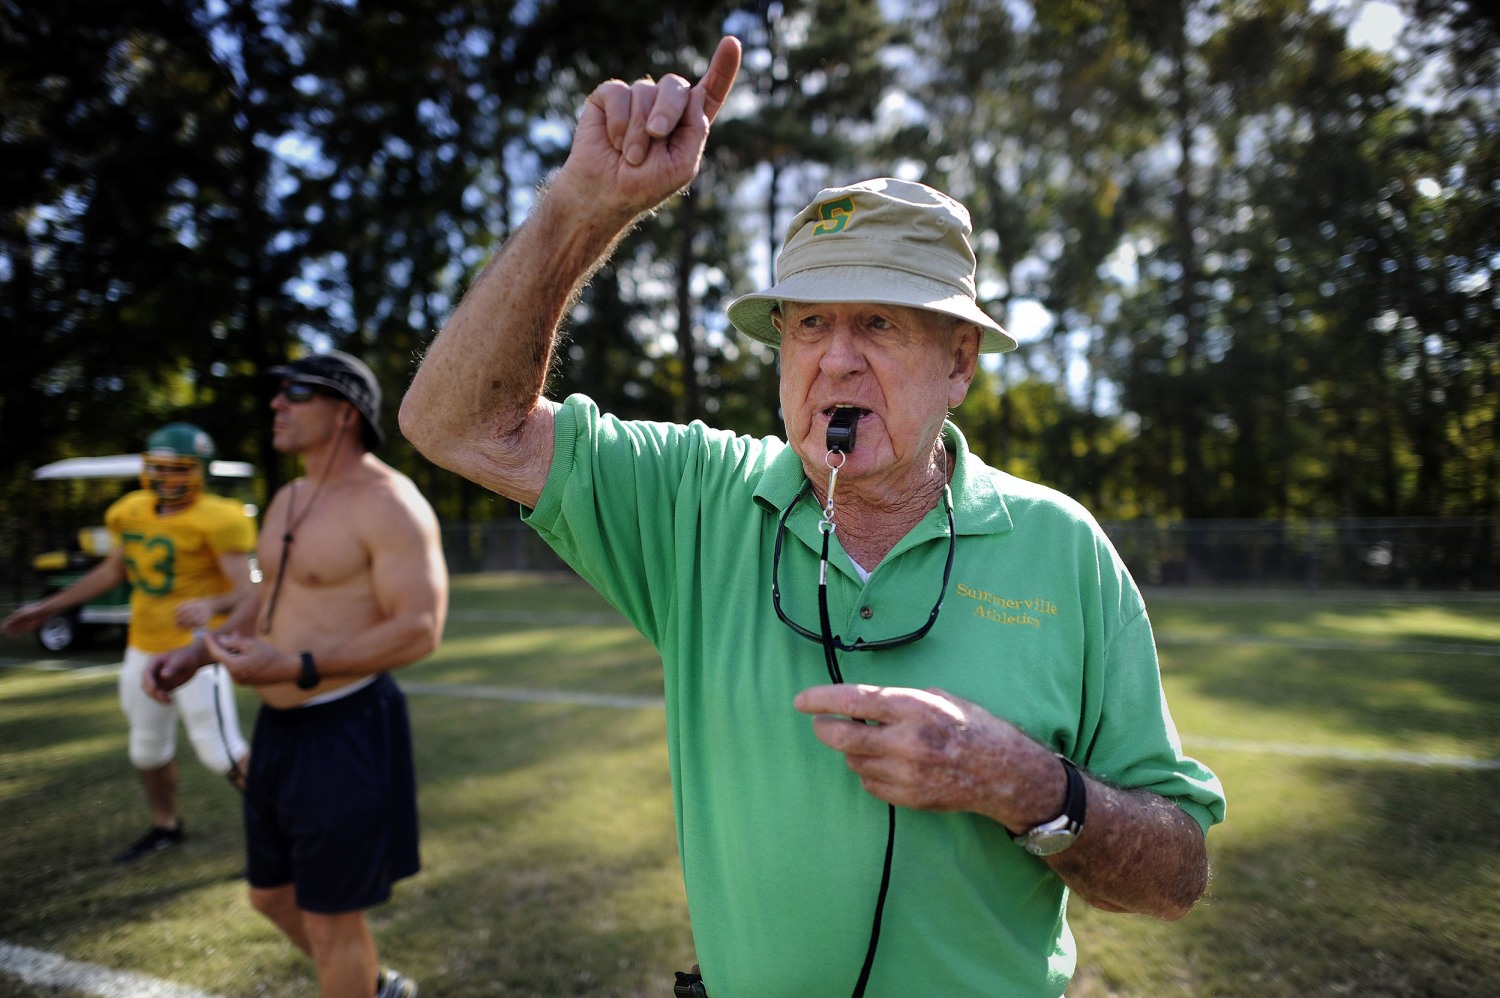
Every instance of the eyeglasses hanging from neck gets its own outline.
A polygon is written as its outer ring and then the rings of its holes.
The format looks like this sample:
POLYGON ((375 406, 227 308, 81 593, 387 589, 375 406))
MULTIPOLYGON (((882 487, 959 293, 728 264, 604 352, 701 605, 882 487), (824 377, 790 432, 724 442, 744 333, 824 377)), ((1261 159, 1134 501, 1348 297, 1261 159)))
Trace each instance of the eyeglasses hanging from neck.
POLYGON ((822 644, 830 677, 835 684, 843 681, 835 655, 836 651, 852 652, 885 650, 909 644, 925 636, 935 624, 949 585, 956 549, 956 537, 951 490, 945 482, 943 496, 948 525, 949 549, 937 598, 925 622, 914 631, 894 637, 874 640, 859 638, 850 643, 832 633, 827 601, 827 577, 830 540, 836 529, 834 518, 838 471, 843 465, 847 453, 840 444, 847 440, 848 449, 852 450, 853 434, 845 429, 841 431, 831 426, 829 451, 826 459, 830 470, 828 496, 818 528, 822 536, 818 583, 820 620, 820 632, 810 630, 791 619, 780 604, 779 567, 787 520, 810 486, 810 480, 805 480, 801 489, 779 518, 773 557, 772 602, 778 618, 800 636, 822 644), (835 463, 835 453, 840 459, 835 463))

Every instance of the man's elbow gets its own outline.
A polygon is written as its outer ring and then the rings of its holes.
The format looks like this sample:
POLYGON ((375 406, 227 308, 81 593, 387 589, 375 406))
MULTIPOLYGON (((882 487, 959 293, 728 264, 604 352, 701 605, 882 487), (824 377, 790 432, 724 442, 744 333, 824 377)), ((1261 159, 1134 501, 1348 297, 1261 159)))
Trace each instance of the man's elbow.
POLYGON ((437 650, 441 641, 441 627, 436 627, 423 632, 418 658, 425 658, 437 650))
POLYGON ((1173 901, 1172 914, 1161 916, 1168 921, 1175 921, 1187 915, 1205 895, 1210 881, 1210 869, 1207 857, 1205 854, 1194 869, 1178 896, 1173 901))
POLYGON ((415 389, 407 391, 398 410, 398 425, 401 433, 419 453, 441 466, 438 453, 443 435, 438 429, 431 413, 431 407, 424 405, 415 389))
POLYGON ((1208 883, 1208 865, 1206 858, 1185 872, 1182 877, 1159 895, 1155 909, 1145 912, 1162 921, 1173 922, 1181 919, 1191 912, 1206 891, 1208 883))
POLYGON ((1094 908, 1107 913, 1144 915, 1166 922, 1175 922, 1186 916, 1196 904, 1199 897, 1183 898, 1162 897, 1134 905, 1119 904, 1100 897, 1092 897, 1080 894, 1081 899, 1094 908))
POLYGON ((492 431, 492 418, 469 418, 459 409, 438 401, 424 402, 421 394, 414 389, 405 396, 398 411, 398 426, 402 434, 420 454, 434 465, 472 480, 481 444, 492 431))
POLYGON ((1168 922, 1178 921, 1189 914, 1206 892, 1208 881, 1208 869, 1206 861, 1192 869, 1181 871, 1181 875, 1169 882, 1159 881, 1154 888, 1140 893, 1132 891, 1129 897, 1110 898, 1101 893, 1091 894, 1074 886, 1074 893, 1092 907, 1109 913, 1140 914, 1168 922))
POLYGON ((436 651, 440 644, 443 628, 443 615, 438 613, 423 614, 416 622, 408 646, 411 651, 411 661, 416 661, 424 658, 436 651))
POLYGON ((1190 895, 1186 894, 1176 897, 1169 897, 1161 899, 1161 904, 1156 910, 1144 912, 1162 921, 1169 922, 1176 922, 1188 915, 1196 905, 1203 894, 1199 893, 1190 895))
MULTIPOLYGON (((1162 876, 1157 882, 1155 890, 1149 892, 1145 898, 1140 913, 1168 922, 1180 920, 1192 910, 1207 890, 1209 875, 1209 864, 1203 842, 1200 837, 1180 857, 1180 863, 1172 873, 1162 876)), ((1195 827, 1192 834, 1198 834, 1195 827)))

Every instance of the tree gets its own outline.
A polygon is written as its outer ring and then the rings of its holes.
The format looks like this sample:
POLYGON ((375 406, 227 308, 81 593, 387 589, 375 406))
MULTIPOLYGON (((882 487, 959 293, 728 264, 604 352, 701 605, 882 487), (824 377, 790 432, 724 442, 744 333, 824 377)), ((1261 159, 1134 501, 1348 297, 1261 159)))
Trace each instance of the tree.
MULTIPOLYGON (((1045 337, 999 363, 993 389, 1005 394, 1039 378, 1062 384, 1089 348, 1078 343, 1096 338, 1100 318, 1119 306, 1104 273, 1142 211, 1149 182, 1144 166, 1162 142, 1161 114, 1143 87, 1149 53, 1130 38, 1125 9, 1106 4, 1039 3, 1031 7, 947 0, 911 26, 918 77, 912 92, 924 113, 892 146, 920 164, 924 178, 966 202, 973 217, 980 260, 981 295, 1001 321, 1021 302, 1036 302, 1053 317, 1045 337)), ((974 432, 976 450, 1002 465, 1016 448, 1029 448, 1035 439, 1013 419, 1019 408, 1001 404, 974 432)), ((1040 475, 1047 481, 1073 480, 1073 447, 1035 457, 1040 475)), ((1102 364, 1084 385, 1083 410, 1106 404, 1102 364)), ((1102 498, 1123 491, 1098 480, 1088 487, 1102 498)))
MULTIPOLYGON (((757 434, 776 430, 775 354, 728 329, 721 306, 736 292, 764 285, 789 213, 827 183, 884 173, 925 179, 966 201, 975 219, 982 298, 1008 321, 1037 306, 1051 318, 1036 342, 988 367, 966 406, 966 429, 980 454, 1076 492, 1106 516, 1495 515, 1500 469, 1495 263, 1500 257, 1496 17, 1474 4, 1411 0, 1403 50, 1384 56, 1348 47, 1338 9, 1299 0, 998 3, 930 0, 892 24, 877 0, 749 0, 700 6, 692 18, 621 0, 593 4, 584 18, 571 3, 298 0, 59 2, 25 12, 0 8, 0 315, 13 348, 0 380, 0 529, 10 534, 31 466, 75 451, 132 450, 147 426, 183 415, 207 426, 228 456, 256 459, 274 484, 291 469, 270 452, 262 370, 295 351, 333 346, 365 355, 382 379, 393 412, 412 365, 471 277, 530 208, 531 193, 562 158, 582 98, 604 76, 696 70, 725 26, 746 41, 746 67, 692 191, 641 222, 586 293, 567 326, 552 391, 587 391, 607 407, 654 419, 703 417, 757 434)), ((474 487, 433 470, 394 435, 385 456, 414 476, 448 520, 505 514, 474 487)))
POLYGON ((200 387, 182 374, 189 361, 214 355, 220 303, 235 296, 234 278, 224 269, 203 267, 199 261, 225 254, 233 238, 235 136, 222 127, 226 106, 219 67, 189 11, 173 7, 64 2, 18 17, 11 7, 0 13, 0 101, 4 105, 0 178, 7 203, 0 235, 0 318, 15 349, 0 375, 0 467, 23 468, 86 448, 134 449, 151 424, 185 410, 213 430, 223 426, 198 409, 200 387))

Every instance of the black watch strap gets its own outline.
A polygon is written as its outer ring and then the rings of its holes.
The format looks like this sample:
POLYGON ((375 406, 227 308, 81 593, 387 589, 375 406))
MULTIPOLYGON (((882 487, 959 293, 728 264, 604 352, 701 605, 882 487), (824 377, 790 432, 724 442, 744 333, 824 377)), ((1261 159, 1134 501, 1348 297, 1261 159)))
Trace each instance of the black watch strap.
POLYGON ((308 690, 317 686, 321 680, 317 670, 313 655, 310 651, 304 650, 300 654, 301 668, 296 683, 297 687, 304 690, 308 690))
POLYGON ((1057 753, 1056 757, 1064 767, 1066 782, 1065 800, 1062 814, 1052 820, 1036 826, 1028 831, 1011 837, 1024 849, 1033 855, 1045 857, 1067 849, 1082 831, 1086 815, 1087 797, 1084 780, 1077 766, 1065 756, 1057 753))
POLYGON ((1076 765, 1066 756, 1059 754, 1057 757, 1064 767, 1067 781, 1063 816, 1069 819, 1075 835, 1082 829, 1086 817, 1087 797, 1082 774, 1076 765))

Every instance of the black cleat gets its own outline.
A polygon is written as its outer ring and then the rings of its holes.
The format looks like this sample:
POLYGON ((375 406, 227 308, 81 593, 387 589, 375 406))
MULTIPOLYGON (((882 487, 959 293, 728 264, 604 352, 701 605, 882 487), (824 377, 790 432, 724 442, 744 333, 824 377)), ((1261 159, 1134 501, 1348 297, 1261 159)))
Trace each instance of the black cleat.
POLYGON ((186 835, 180 822, 175 829, 166 829, 154 826, 144 835, 116 857, 115 861, 121 863, 132 862, 146 855, 161 851, 181 843, 186 835))

